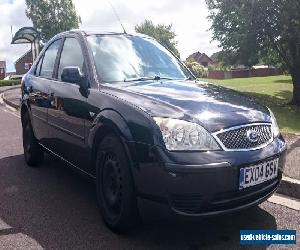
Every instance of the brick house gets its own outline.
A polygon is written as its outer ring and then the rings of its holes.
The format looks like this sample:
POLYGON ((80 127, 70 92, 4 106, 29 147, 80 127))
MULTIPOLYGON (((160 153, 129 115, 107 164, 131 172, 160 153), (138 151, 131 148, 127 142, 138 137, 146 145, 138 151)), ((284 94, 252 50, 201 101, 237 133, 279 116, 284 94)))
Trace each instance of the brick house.
POLYGON ((3 80, 5 78, 6 74, 6 61, 0 61, 0 80, 3 80))
POLYGON ((194 60, 205 67, 209 66, 208 65, 213 63, 212 59, 204 53, 200 53, 199 51, 197 52, 196 52, 190 55, 187 59, 188 60, 194 59, 192 60, 194 60))
POLYGON ((30 50, 28 51, 18 59, 15 63, 16 74, 18 75, 22 75, 28 72, 29 69, 31 68, 33 60, 32 59, 32 51, 30 50))

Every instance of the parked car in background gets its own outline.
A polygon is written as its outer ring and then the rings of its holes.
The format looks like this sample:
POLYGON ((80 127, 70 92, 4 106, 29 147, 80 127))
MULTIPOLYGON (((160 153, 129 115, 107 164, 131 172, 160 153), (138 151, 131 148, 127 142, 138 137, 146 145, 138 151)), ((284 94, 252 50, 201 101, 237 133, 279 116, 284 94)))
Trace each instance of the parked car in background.
POLYGON ((38 167, 45 151, 54 154, 69 164, 73 169, 95 180, 98 200, 103 219, 110 228, 116 231, 125 231, 134 225, 139 214, 138 203, 146 200, 165 206, 171 213, 183 216, 209 216, 238 211, 259 204, 268 198, 279 186, 285 162, 286 144, 280 133, 274 116, 268 108, 259 104, 252 99, 235 91, 196 80, 186 67, 166 49, 156 41, 148 36, 137 34, 94 32, 76 30, 58 34, 49 41, 22 81, 21 119, 23 128, 23 141, 25 160, 29 166, 38 167))

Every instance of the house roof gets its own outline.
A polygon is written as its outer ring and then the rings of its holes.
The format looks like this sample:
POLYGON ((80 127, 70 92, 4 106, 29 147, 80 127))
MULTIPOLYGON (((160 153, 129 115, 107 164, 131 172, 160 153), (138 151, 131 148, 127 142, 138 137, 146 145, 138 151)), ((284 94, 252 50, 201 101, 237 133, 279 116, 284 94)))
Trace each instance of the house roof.
POLYGON ((212 59, 204 53, 203 52, 199 58, 199 61, 205 61, 212 62, 212 59))
POLYGON ((15 65, 17 63, 23 58, 29 54, 32 53, 31 49, 26 52, 19 58, 15 61, 15 65))
POLYGON ((204 53, 202 53, 198 51, 199 52, 196 52, 190 55, 188 58, 189 60, 189 58, 193 58, 195 61, 200 62, 212 62, 212 59, 204 53))

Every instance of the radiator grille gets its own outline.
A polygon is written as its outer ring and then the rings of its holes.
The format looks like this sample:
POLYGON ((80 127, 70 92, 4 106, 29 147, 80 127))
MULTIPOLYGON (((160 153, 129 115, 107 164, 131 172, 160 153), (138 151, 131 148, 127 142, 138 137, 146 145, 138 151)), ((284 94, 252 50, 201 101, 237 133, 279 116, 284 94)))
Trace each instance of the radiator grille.
POLYGON ((265 145, 273 139, 271 125, 269 124, 258 124, 256 125, 250 125, 242 126, 231 129, 226 130, 222 132, 217 133, 216 136, 226 149, 234 150, 245 149, 254 149, 265 145))

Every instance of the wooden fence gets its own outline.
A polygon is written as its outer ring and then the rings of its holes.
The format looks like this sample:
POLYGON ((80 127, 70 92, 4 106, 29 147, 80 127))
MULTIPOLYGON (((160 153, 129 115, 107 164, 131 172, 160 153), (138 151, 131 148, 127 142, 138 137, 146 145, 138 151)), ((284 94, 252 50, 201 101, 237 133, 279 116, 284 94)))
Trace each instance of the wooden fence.
POLYGON ((257 77, 261 77, 278 75, 282 74, 282 70, 275 68, 260 68, 256 69, 243 69, 226 71, 216 70, 209 70, 208 73, 208 78, 213 79, 223 79, 238 78, 257 77))

